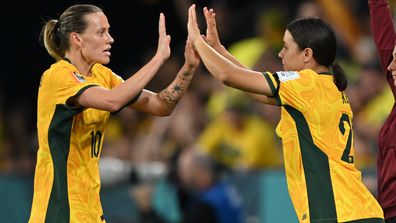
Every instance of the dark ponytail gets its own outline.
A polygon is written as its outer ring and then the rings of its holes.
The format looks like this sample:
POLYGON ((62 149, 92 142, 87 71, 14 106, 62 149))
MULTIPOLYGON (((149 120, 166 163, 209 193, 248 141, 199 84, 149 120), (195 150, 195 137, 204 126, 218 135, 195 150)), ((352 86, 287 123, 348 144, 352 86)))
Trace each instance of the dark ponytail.
POLYGON ((346 90, 347 86, 347 82, 348 82, 344 71, 342 67, 336 62, 334 62, 330 67, 332 71, 333 75, 334 82, 337 87, 339 91, 343 91, 346 90))
POLYGON ((334 82, 337 87, 339 91, 344 91, 347 86, 347 81, 346 76, 342 68, 339 64, 335 62, 335 58, 337 51, 337 43, 335 35, 333 30, 330 25, 326 23, 322 20, 318 18, 301 18, 296 20, 295 20, 288 25, 287 29, 293 37, 300 50, 303 50, 307 48, 311 48, 313 52, 313 57, 318 64, 328 67, 332 70, 334 82))

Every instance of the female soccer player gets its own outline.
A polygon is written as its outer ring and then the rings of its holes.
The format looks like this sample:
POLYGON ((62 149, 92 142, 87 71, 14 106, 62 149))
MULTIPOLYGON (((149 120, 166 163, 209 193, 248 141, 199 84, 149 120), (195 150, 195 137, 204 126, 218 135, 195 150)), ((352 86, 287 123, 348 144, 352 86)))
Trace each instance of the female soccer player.
POLYGON ((189 8, 188 34, 190 39, 205 65, 212 75, 227 85, 254 94, 256 98, 265 103, 282 106, 281 119, 277 128, 277 133, 282 139, 286 174, 289 191, 299 222, 368 222, 372 223, 383 222, 383 213, 378 203, 361 181, 361 174, 354 166, 354 151, 352 131, 352 112, 347 97, 343 92, 347 85, 343 70, 334 62, 336 53, 336 39, 332 28, 320 19, 310 18, 295 20, 287 26, 283 39, 284 45, 283 49, 279 52, 285 71, 273 73, 267 72, 262 73, 250 70, 243 66, 222 47, 217 34, 213 10, 204 9, 207 25, 207 37, 202 38, 196 20, 195 5, 189 8))
MULTIPOLYGON (((392 110, 379 133, 378 140, 378 145, 379 149, 377 158, 378 192, 378 200, 384 211, 385 219, 387 223, 396 223, 396 157, 395 155, 396 139, 395 135, 396 131, 396 107, 393 106, 392 110)), ((371 25, 377 50, 383 67, 386 74, 386 78, 395 98, 396 96, 396 35, 389 6, 387 0, 369 0, 368 2, 370 10, 371 21, 371 25)))
POLYGON ((165 19, 161 12, 159 22, 159 36, 157 52, 151 60, 130 78, 124 81, 103 64, 109 63, 111 46, 114 41, 109 32, 110 27, 107 18, 101 9, 93 5, 74 5, 65 10, 58 20, 50 20, 43 26, 42 33, 45 47, 50 55, 57 60, 42 76, 38 96, 38 117, 37 121, 39 144, 35 174, 33 203, 29 222, 33 223, 44 222, 105 222, 99 196, 100 186, 99 169, 98 164, 103 142, 105 127, 111 112, 116 112, 125 106, 155 115, 165 116, 170 114, 190 83, 195 69, 200 61, 190 44, 186 42, 185 53, 185 63, 170 86, 158 94, 143 89, 148 82, 152 79, 160 67, 170 55, 170 36, 166 34, 165 19))

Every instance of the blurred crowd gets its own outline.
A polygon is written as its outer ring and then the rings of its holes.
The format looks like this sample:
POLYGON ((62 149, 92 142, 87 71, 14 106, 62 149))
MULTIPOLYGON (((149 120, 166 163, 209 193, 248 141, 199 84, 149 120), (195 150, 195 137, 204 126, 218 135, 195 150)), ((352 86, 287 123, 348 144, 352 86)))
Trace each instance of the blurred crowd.
MULTIPOLYGON (((283 169, 281 144, 275 133, 275 129, 280 117, 280 108, 257 103, 248 96, 238 91, 227 88, 212 77, 204 67, 200 66, 190 88, 170 117, 157 117, 126 109, 112 116, 106 130, 101 158, 102 178, 104 187, 127 181, 131 184, 131 197, 136 200, 143 213, 151 213, 153 204, 149 202, 154 192, 154 183, 156 179, 164 179, 173 186, 183 188, 180 178, 179 158, 183 151, 192 147, 207 155, 217 163, 226 175, 254 172, 270 169, 283 169)), ((216 11, 217 24, 222 42, 242 63, 256 70, 267 71, 283 70, 277 55, 282 46, 283 33, 287 24, 295 18, 310 16, 321 17, 330 23, 336 31, 339 43, 338 61, 347 72, 349 84, 346 92, 354 113, 353 122, 356 166, 363 171, 376 172, 377 138, 378 131, 394 104, 393 96, 386 82, 383 71, 378 62, 370 28, 367 1, 339 0, 323 0, 301 1, 288 0, 270 1, 250 1, 215 0, 211 1, 197 1, 198 7, 209 6, 216 11)), ((3 98, 0 85, 0 171, 14 174, 32 175, 34 171, 36 152, 38 148, 34 122, 35 118, 23 101, 13 108, 2 106, 8 98, 3 98)), ((183 54, 184 42, 174 44, 171 58, 165 63, 147 89, 158 92, 166 87, 171 81, 184 61, 183 54)), ((187 8, 191 2, 184 0, 174 0, 174 7, 182 25, 186 23, 187 8)), ((365 184, 376 194, 376 176, 365 178, 365 184)), ((124 67, 117 69, 123 71, 120 75, 126 79, 139 67, 124 67)), ((149 48, 145 54, 149 57, 153 52, 149 48)), ((155 4, 160 1, 150 0, 146 4, 155 4)), ((202 18, 201 31, 204 32, 205 26, 202 18)))

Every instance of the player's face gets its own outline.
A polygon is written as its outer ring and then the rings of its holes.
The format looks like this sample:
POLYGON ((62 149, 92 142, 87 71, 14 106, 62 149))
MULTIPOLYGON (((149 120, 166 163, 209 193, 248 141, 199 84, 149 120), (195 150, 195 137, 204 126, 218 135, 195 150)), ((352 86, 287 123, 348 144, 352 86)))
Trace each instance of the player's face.
POLYGON ((295 71, 299 71, 304 69, 304 54, 302 50, 300 50, 298 46, 294 40, 292 36, 288 30, 286 30, 283 39, 284 45, 278 55, 282 60, 283 68, 284 70, 295 71))
POLYGON ((396 44, 393 52, 393 59, 390 64, 389 63, 388 69, 391 73, 394 80, 394 84, 396 87, 396 44))
POLYGON ((98 63, 105 64, 109 63, 111 52, 110 54, 111 45, 114 41, 109 32, 110 26, 106 17, 103 12, 97 12, 90 14, 86 15, 86 19, 88 26, 84 33, 80 34, 81 42, 81 52, 83 59, 89 63, 98 63))

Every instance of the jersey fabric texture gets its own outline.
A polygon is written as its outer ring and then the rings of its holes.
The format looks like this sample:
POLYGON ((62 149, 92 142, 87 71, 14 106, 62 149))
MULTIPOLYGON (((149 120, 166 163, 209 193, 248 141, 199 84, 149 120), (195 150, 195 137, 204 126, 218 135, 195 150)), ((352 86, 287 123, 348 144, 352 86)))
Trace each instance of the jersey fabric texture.
POLYGON ((361 173, 354 166, 354 147, 352 125, 352 113, 348 99, 344 93, 339 91, 334 83, 332 75, 328 74, 319 74, 309 69, 298 72, 280 72, 274 73, 266 72, 264 75, 270 86, 277 105, 281 106, 281 119, 276 130, 277 134, 282 140, 285 168, 289 193, 298 218, 300 222, 317 222, 345 222, 363 219, 356 222, 383 222, 383 212, 376 200, 362 182, 361 173))
POLYGON ((61 60, 50 67, 42 76, 38 96, 37 125, 38 130, 39 148, 37 154, 37 162, 35 172, 33 201, 29 223, 54 222, 58 223, 75 222, 105 222, 99 196, 100 187, 99 162, 105 128, 110 112, 96 109, 76 107, 70 103, 70 99, 80 94, 87 89, 94 86, 111 89, 124 81, 109 69, 100 64, 95 64, 91 70, 91 76, 80 75, 77 69, 69 62, 61 60))

